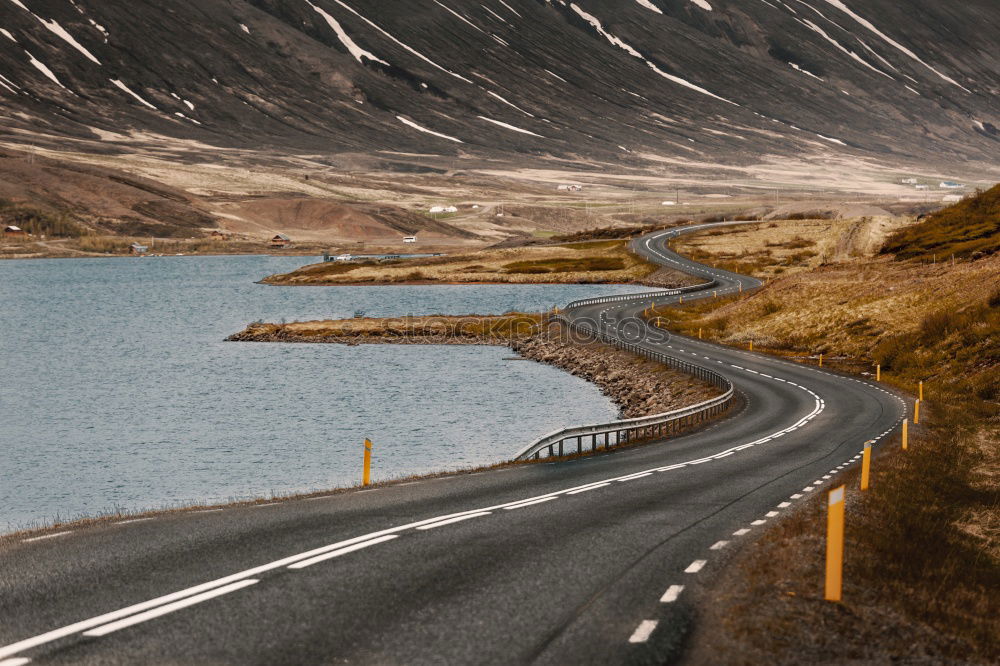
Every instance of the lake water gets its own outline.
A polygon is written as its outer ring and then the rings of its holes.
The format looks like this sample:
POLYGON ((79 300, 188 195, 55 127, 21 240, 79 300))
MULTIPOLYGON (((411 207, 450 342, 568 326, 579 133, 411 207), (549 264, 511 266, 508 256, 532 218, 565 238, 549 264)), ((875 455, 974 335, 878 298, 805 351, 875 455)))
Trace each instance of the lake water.
POLYGON ((0 532, 113 510, 154 508, 353 485, 359 481, 364 437, 374 441, 373 476, 375 480, 501 461, 536 437, 563 426, 613 418, 617 410, 593 385, 556 369, 530 362, 504 362, 510 351, 502 347, 227 343, 222 339, 254 320, 276 321, 350 317, 358 309, 370 315, 497 313, 513 310, 539 310, 577 298, 630 291, 636 287, 579 285, 388 286, 384 287, 276 287, 253 284, 264 275, 289 271, 311 260, 305 257, 232 256, 2 261, 0 269, 0 532))

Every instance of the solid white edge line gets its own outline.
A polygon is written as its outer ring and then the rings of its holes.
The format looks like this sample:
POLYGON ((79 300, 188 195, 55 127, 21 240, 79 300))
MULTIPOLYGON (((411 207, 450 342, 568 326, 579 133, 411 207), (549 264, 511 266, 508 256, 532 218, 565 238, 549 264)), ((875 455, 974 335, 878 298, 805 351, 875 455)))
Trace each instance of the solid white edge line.
POLYGON ((26 664, 30 663, 31 659, 27 658, 11 658, 0 661, 0 666, 22 666, 26 664))
POLYGON ((73 530, 66 530, 68 531, 63 531, 36 537, 26 538, 21 540, 22 543, 27 543, 45 540, 69 534, 73 532, 73 530))
POLYGON ((228 585, 163 606, 158 607, 142 613, 86 631, 83 635, 93 637, 99 637, 182 609, 238 590, 257 583, 258 579, 245 579, 228 585))
POLYGON ((566 492, 565 495, 573 495, 578 494, 592 490, 609 486, 611 483, 600 483, 595 485, 574 490, 566 492))
POLYGON ((534 505, 557 499, 557 496, 548 496, 542 497, 532 500, 508 505, 501 507, 505 510, 512 510, 534 505))
POLYGON ((300 569, 337 557, 381 543, 397 538, 399 535, 392 534, 386 535, 341 548, 325 554, 289 565, 288 569, 300 569))
POLYGON ((491 512, 485 511, 457 516, 440 521, 420 526, 415 529, 419 530, 425 530, 434 529, 439 527, 456 523, 474 518, 491 515, 491 512))
POLYGON ((669 586, 662 596, 660 600, 661 603, 672 603, 676 601, 681 593, 684 589, 684 585, 675 585, 677 584, 669 586))
POLYGON ((658 625, 658 621, 654 620, 642 620, 628 640, 629 643, 643 643, 647 641, 658 625))

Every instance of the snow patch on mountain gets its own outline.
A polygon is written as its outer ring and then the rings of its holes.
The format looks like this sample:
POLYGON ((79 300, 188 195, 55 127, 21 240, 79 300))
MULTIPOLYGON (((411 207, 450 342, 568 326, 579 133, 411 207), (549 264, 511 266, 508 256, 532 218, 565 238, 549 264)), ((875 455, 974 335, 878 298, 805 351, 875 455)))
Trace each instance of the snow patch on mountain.
POLYGON ((44 75, 52 81, 64 89, 69 90, 65 85, 63 85, 53 72, 43 63, 35 58, 31 53, 25 50, 26 55, 27 54, 31 64, 44 75))
POLYGON ((403 117, 404 116, 396 115, 397 120, 406 125, 421 132, 422 132, 452 141, 458 143, 464 143, 463 141, 457 138, 431 130, 403 117))
POLYGON ((597 32, 611 43, 636 58, 644 61, 647 66, 662 77, 673 82, 732 105, 739 106, 738 104, 715 94, 680 77, 665 72, 643 56, 640 52, 622 40, 605 30, 600 20, 583 10, 574 3, 570 3, 570 8, 582 18, 593 26, 597 32))
POLYGON ((505 104, 534 119, 535 115, 527 111, 514 104, 498 94, 492 91, 487 91, 487 94, 499 100, 505 104))
POLYGON ((84 47, 68 32, 55 20, 44 20, 33 12, 19 0, 11 0, 11 2, 29 13, 50 31, 54 34, 62 39, 86 57, 95 63, 101 66, 101 62, 89 51, 84 47))
POLYGON ((691 0, 692 3, 703 9, 707 11, 712 11, 712 6, 705 0, 691 0))
POLYGON ((47 21, 36 16, 45 27, 65 41, 90 60, 99 65, 102 63, 88 50, 83 46, 55 20, 47 21))
POLYGON ((478 118, 485 121, 505 128, 517 132, 541 138, 547 138, 545 137, 525 129, 480 115, 478 118))
POLYGON ((0 83, 3 87, 8 89, 12 93, 17 94, 19 87, 0 73, 0 83))
POLYGON ((384 60, 379 58, 372 53, 358 46, 342 27, 340 23, 331 15, 321 8, 306 0, 307 4, 325 19, 328 25, 335 33, 341 42, 358 62, 363 64, 366 59, 388 66, 390 64, 384 60))
POLYGON ((638 4, 645 8, 660 14, 664 13, 651 2, 648 0, 635 0, 638 4))
POLYGON ((795 63, 789 62, 788 64, 795 70, 807 75, 820 81, 824 81, 824 79, 812 73, 795 63))
POLYGON ((877 28, 868 20, 854 12, 840 0, 824 0, 829 4, 839 9, 853 19, 858 23, 878 36, 884 41, 931 71, 943 80, 954 85, 971 94, 969 90, 950 77, 944 74, 929 64, 924 61, 911 50, 891 38, 877 28))
POLYGON ((0 29, 0 34, 2 34, 9 39, 14 42, 17 43, 17 41, 13 34, 8 31, 8 30, 1 28, 0 29))
POLYGON ((877 68, 854 52, 846 48, 817 25, 808 19, 795 19, 804 25, 821 36, 838 49, 865 67, 885 77, 895 80, 892 76, 877 68))
POLYGON ((499 0, 500 4, 501 4, 513 13, 520 18, 524 17, 506 2, 503 0, 499 0))
POLYGON ((483 8, 492 15, 502 22, 509 25, 509 23, 502 17, 488 7, 484 5, 482 5, 483 8))
POLYGON ((130 89, 121 81, 117 79, 111 79, 110 82, 114 85, 134 98, 143 105, 154 110, 159 110, 155 106, 144 99, 139 95, 130 89))
POLYGON ((456 11, 452 9, 438 0, 433 0, 435 3, 467 24, 476 30, 484 34, 487 34, 482 29, 477 26, 464 16, 456 11))
POLYGON ((473 84, 473 81, 461 75, 451 71, 440 65, 401 41, 376 24, 359 13, 341 0, 332 0, 345 9, 346 9, 375 29, 380 33, 410 53, 434 67, 444 72, 469 84, 473 84))

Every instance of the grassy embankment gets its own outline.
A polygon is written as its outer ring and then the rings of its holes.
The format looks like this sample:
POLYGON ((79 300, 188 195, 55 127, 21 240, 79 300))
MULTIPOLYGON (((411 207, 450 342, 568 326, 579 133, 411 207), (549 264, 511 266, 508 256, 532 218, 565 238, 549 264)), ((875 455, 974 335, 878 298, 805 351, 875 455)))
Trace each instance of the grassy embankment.
MULTIPOLYGON (((819 496, 765 534, 753 548, 740 553, 717 584, 704 626, 714 627, 712 636, 697 636, 692 657, 696 663, 800 663, 806 651, 814 661, 886 662, 894 658, 932 662, 997 663, 1000 631, 1000 444, 1000 255, 1000 215, 996 214, 1000 186, 984 196, 988 201, 966 202, 893 234, 884 247, 899 253, 872 259, 849 259, 778 278, 757 293, 724 301, 658 310, 673 329, 743 346, 752 339, 756 348, 812 359, 820 352, 842 369, 871 371, 881 363, 883 382, 913 393, 922 380, 926 391, 920 426, 911 430, 910 451, 898 450, 898 438, 884 447, 874 464, 872 489, 863 495, 857 491, 857 470, 843 475, 849 488, 844 603, 822 602, 826 506, 819 496), (953 251, 960 260, 953 265, 929 262, 953 251)), ((753 254, 765 245, 744 245, 753 254)))
MULTIPOLYGON (((423 259, 360 263, 356 262, 330 262, 306 266, 290 273, 270 276, 263 281, 269 284, 302 285, 436 283, 630 283, 643 281, 659 271, 658 267, 629 253, 623 240, 572 243, 563 245, 490 249, 458 255, 423 259)), ((679 274, 674 278, 680 282, 684 277, 679 274)))
POLYGON ((246 329, 229 337, 229 341, 290 342, 339 342, 351 344, 368 343, 433 343, 445 341, 451 344, 507 344, 512 340, 527 337, 537 332, 544 316, 539 313, 509 313, 502 315, 436 315, 388 318, 362 318, 283 323, 283 324, 257 322, 249 325, 246 329))

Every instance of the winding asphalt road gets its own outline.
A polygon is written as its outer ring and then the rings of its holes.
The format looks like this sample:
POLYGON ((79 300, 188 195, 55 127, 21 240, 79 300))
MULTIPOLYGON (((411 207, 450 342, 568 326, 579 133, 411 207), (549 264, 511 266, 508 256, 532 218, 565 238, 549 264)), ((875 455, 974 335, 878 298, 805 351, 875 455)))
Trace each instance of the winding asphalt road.
MULTIPOLYGON (((403 483, 321 497, 200 512, 181 512, 22 539, 0 547, 0 664, 330 664, 664 663, 682 656, 685 633, 697 616, 693 596, 725 563, 725 556, 855 461, 865 441, 883 439, 897 427, 906 410, 901 400, 877 385, 777 359, 682 337, 658 344, 667 351, 712 366, 731 377, 741 398, 739 409, 701 430, 678 438, 575 461, 538 464, 403 483)), ((677 232, 660 232, 634 241, 634 250, 660 263, 719 280, 718 291, 758 286, 754 279, 694 264, 665 249, 666 240, 677 232)), ((571 311, 570 316, 623 318, 649 305, 648 299, 571 311)))

